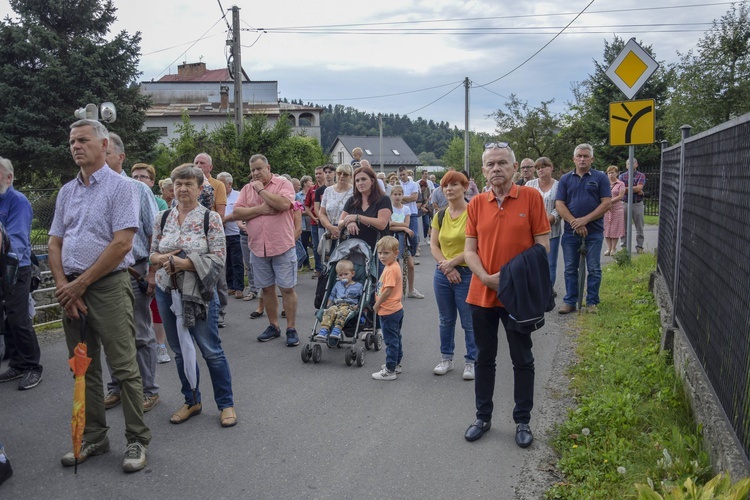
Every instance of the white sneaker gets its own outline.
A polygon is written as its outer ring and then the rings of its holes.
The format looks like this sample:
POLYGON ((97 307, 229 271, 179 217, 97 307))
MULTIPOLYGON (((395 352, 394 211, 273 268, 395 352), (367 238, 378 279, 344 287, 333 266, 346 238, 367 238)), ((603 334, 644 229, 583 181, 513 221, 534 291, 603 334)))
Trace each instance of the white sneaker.
POLYGON ((144 468, 147 464, 146 453, 146 447, 138 441, 129 442, 124 453, 123 468, 124 472, 135 472, 144 468))
POLYGON ((170 362, 172 360, 171 359, 168 353, 166 346, 162 345, 158 346, 157 347, 157 363, 161 364, 170 362))
POLYGON ((434 368, 433 372, 437 375, 443 375, 452 370, 453 368, 453 359, 442 359, 438 365, 434 368))
POLYGON ((419 291, 415 289, 409 292, 408 291, 407 297, 409 298, 420 299, 424 299, 424 295, 419 292, 419 291))
MULTIPOLYGON (((402 373, 402 365, 398 364, 395 368, 394 373, 397 374, 397 375, 402 373)), ((381 365, 381 370, 386 370, 387 368, 385 364, 381 365)))
POLYGON ((473 363, 466 363, 464 369, 462 377, 465 380, 474 380, 475 378, 475 368, 473 363))
POLYGON ((388 371, 386 368, 382 368, 381 371, 372 374, 372 378, 375 380, 391 381, 396 379, 397 377, 396 373, 388 371))

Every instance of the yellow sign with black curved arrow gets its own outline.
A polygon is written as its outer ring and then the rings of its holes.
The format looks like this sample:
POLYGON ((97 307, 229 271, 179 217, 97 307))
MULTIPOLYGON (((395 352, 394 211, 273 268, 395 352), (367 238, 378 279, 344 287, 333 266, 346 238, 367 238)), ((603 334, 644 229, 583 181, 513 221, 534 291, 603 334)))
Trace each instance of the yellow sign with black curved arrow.
POLYGON ((610 103, 609 107, 610 129, 610 145, 615 146, 646 145, 655 143, 655 99, 644 99, 642 100, 635 100, 615 102, 610 103))

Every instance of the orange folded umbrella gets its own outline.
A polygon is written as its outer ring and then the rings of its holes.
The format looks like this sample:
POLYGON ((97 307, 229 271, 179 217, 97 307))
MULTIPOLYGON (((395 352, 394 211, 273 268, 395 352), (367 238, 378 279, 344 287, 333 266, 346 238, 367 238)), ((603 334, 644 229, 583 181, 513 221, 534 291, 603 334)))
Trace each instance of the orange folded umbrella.
POLYGON ((75 457, 75 472, 77 475, 77 465, 82 445, 82 439, 86 422, 85 409, 85 374, 92 360, 87 356, 87 345, 85 341, 86 315, 81 314, 80 341, 75 348, 73 357, 68 360, 70 366, 74 373, 74 381, 75 379, 71 428, 74 458, 75 457))

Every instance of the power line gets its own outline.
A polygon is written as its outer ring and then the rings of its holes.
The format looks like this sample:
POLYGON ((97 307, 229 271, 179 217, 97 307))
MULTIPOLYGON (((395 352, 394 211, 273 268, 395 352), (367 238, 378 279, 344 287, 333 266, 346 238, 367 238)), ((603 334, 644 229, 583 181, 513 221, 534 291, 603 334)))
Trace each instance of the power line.
POLYGON ((347 98, 325 99, 305 99, 309 102, 333 102, 346 101, 361 100, 376 99, 403 95, 431 90, 452 85, 456 83, 462 84, 464 80, 457 82, 452 82, 435 86, 420 89, 388 94, 373 96, 361 97, 347 98))
POLYGON ((220 9, 222 13, 222 19, 224 19, 228 30, 231 32, 232 30, 231 26, 229 25, 228 20, 226 20, 227 11, 225 10, 224 9, 221 3, 221 0, 217 0, 220 9))
MULTIPOLYGON (((581 14, 577 12, 563 12, 559 13, 497 16, 443 19, 401 21, 388 21, 372 23, 357 23, 318 25, 300 26, 284 26, 273 28, 258 28, 263 30, 300 29, 337 28, 372 26, 380 26, 410 24, 441 23, 446 22, 479 21, 505 19, 522 19, 544 17, 579 15, 581 14)), ((613 13, 636 12, 648 11, 682 9, 726 5, 730 5, 736 2, 717 2, 713 3, 689 4, 672 6, 650 7, 623 9, 594 10, 585 12, 586 15, 594 14, 613 13)))
POLYGON ((489 89, 489 88, 482 86, 477 86, 473 88, 480 88, 488 92, 498 96, 504 99, 510 99, 510 97, 502 95, 489 89))
POLYGON ((462 85, 465 83, 462 80, 459 84, 445 94, 436 99, 428 104, 408 113, 406 113, 402 116, 407 116, 422 110, 443 99, 462 85))
POLYGON ((142 54, 142 58, 143 57, 174 49, 190 44, 194 44, 194 43, 221 35, 221 33, 211 35, 202 37, 198 39, 189 41, 176 45, 153 51, 148 53, 142 54))
POLYGON ((593 4, 595 0, 591 0, 563 29, 533 54, 521 63, 512 69, 501 76, 487 83, 482 85, 477 86, 482 87, 489 85, 498 81, 508 76, 523 66, 530 61, 537 55, 541 52, 563 33, 567 28, 569 26, 574 22, 593 4))
POLYGON ((181 56, 183 54, 192 48, 197 42, 201 40, 224 18, 220 17, 208 30, 205 31, 201 37, 194 41, 191 46, 182 53, 174 60, 161 72, 157 75, 157 79, 159 77, 171 67, 171 65, 175 63, 181 56))

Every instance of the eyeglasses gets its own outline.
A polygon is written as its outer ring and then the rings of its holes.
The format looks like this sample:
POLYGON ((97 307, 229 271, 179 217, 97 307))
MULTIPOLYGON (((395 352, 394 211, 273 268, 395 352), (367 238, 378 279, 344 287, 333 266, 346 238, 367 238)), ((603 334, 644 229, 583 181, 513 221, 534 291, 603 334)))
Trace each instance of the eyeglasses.
POLYGON ((520 166, 521 170, 531 170, 535 168, 534 166, 530 166, 526 165, 528 166, 520 166))
POLYGON ((132 178, 138 180, 149 180, 150 178, 150 176, 146 175, 133 175, 132 178))
POLYGON ((338 171, 337 174, 341 176, 347 177, 351 175, 350 174, 346 172, 340 171, 338 171))
POLYGON ((484 150, 496 148, 505 149, 511 149, 508 142, 490 142, 484 144, 484 150))

